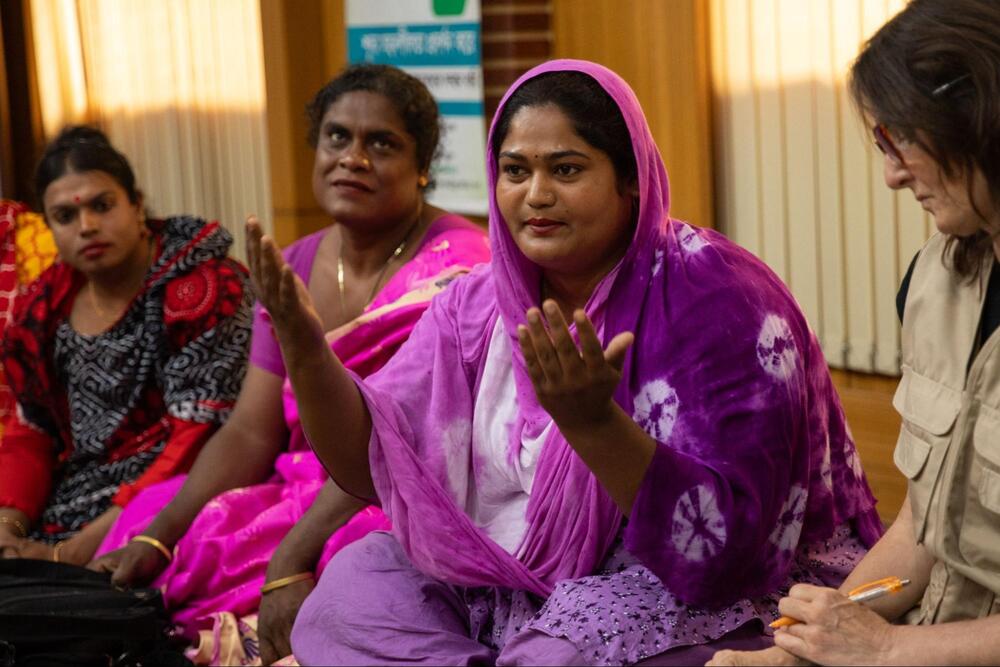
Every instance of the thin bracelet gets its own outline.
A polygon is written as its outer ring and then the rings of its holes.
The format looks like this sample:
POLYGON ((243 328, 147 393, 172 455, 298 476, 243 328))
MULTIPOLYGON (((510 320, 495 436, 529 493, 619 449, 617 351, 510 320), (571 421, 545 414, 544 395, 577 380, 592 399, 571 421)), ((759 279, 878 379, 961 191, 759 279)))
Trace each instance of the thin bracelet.
POLYGON ((303 581, 310 579, 314 579, 314 574, 311 572, 300 573, 284 577, 270 582, 261 587, 260 592, 262 596, 275 590, 303 581))
POLYGON ((20 534, 19 536, 23 538, 27 537, 28 532, 24 524, 17 519, 7 516, 0 516, 0 523, 14 526, 20 534))
POLYGON ((155 548, 167 561, 169 564, 173 559, 173 555, 169 549, 160 541, 150 536, 144 535, 137 535, 131 539, 131 542, 137 542, 147 544, 155 548))
POLYGON ((53 547, 52 558, 53 562, 58 563, 60 562, 60 554, 61 550, 65 543, 65 541, 61 541, 56 543, 53 547))

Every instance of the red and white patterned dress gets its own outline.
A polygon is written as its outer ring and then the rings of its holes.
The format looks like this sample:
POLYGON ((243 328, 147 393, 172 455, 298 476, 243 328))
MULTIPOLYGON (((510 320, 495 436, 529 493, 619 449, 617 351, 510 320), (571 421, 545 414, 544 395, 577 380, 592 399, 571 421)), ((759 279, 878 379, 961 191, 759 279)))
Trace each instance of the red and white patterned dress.
POLYGON ((67 538, 114 505, 125 506, 139 490, 189 469, 202 445, 230 413, 245 375, 253 299, 244 267, 226 256, 233 239, 220 225, 189 217, 177 217, 153 223, 158 253, 141 290, 118 322, 105 332, 91 337, 76 332, 68 322, 72 305, 85 279, 67 264, 55 263, 19 296, 3 339, 2 358, 7 378, 17 400, 17 413, 8 417, 0 444, 0 507, 14 507, 28 514, 34 525, 33 538, 51 542, 67 538))

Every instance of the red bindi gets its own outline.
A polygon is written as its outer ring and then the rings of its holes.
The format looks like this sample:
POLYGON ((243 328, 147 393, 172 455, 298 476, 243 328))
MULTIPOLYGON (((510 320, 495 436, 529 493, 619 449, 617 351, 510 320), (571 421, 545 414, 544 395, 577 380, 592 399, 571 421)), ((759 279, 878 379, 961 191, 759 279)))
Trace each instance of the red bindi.
POLYGON ((74 203, 79 204, 81 200, 79 196, 74 196, 74 203))

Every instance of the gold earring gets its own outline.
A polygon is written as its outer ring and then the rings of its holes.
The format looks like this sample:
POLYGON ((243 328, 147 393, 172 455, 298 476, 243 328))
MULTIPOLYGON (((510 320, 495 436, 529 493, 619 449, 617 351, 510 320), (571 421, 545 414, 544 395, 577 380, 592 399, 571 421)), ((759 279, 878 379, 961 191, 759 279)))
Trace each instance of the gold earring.
POLYGON ((421 188, 425 188, 429 184, 429 180, 427 176, 423 175, 421 175, 418 180, 418 186, 421 188))

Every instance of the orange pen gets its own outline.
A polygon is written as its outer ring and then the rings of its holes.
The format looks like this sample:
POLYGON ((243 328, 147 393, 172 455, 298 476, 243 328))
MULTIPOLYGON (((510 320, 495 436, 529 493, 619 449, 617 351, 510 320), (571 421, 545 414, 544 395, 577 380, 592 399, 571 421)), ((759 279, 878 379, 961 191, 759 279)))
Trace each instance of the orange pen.
MULTIPOLYGON (((897 593, 904 587, 911 583, 909 579, 903 579, 893 576, 865 584, 850 591, 847 598, 854 602, 867 602, 881 597, 885 595, 897 593)), ((788 617, 782 617, 771 623, 769 627, 773 629, 784 628, 799 623, 799 620, 788 617)))

